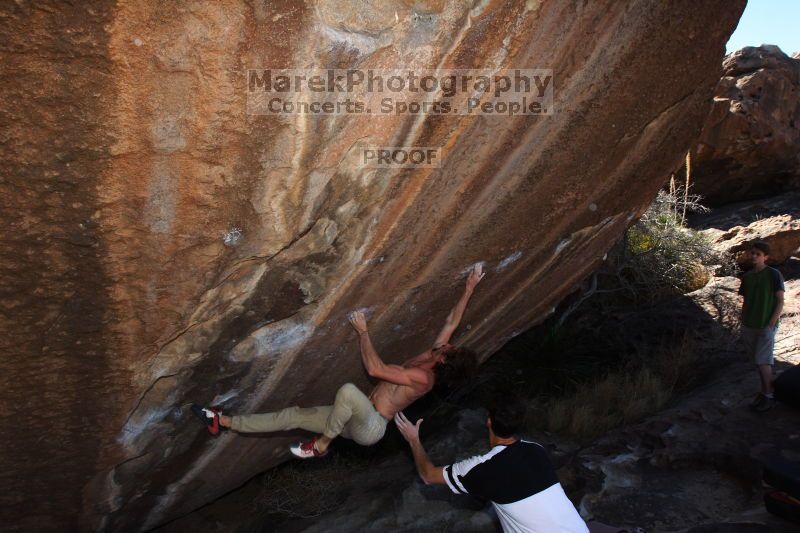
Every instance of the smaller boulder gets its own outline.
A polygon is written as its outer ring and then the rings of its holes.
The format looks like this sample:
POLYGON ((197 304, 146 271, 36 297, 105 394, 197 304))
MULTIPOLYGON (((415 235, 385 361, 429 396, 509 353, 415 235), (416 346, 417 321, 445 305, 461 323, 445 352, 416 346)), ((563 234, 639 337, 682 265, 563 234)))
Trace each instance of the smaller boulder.
POLYGON ((800 219, 794 218, 790 215, 779 215, 770 218, 758 220, 746 226, 736 226, 727 231, 716 229, 709 229, 702 232, 712 238, 715 249, 733 254, 738 264, 745 264, 749 259, 748 251, 752 242, 759 239, 767 242, 770 246, 769 264, 781 264, 800 252, 800 219))
POLYGON ((733 254, 740 265, 748 261, 748 251, 752 242, 760 239, 766 241, 770 246, 770 264, 782 264, 800 252, 800 193, 792 192, 772 198, 738 203, 716 209, 707 214, 697 216, 690 220, 690 225, 708 237, 717 251, 733 254))

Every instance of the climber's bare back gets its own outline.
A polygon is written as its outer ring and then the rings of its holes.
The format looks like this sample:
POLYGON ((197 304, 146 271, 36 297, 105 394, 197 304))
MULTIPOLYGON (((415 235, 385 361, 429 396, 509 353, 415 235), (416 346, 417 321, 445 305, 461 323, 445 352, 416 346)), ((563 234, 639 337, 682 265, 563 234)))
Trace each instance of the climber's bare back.
POLYGON ((472 293, 484 275, 481 264, 476 264, 472 269, 467 279, 464 293, 449 314, 431 349, 425 351, 399 365, 385 363, 377 353, 369 337, 366 319, 363 311, 354 311, 348 317, 351 324, 358 333, 361 350, 362 361, 368 374, 379 381, 370 394, 370 399, 378 412, 389 421, 399 412, 431 390, 435 381, 434 369, 437 364, 445 364, 448 353, 454 348, 448 342, 457 328, 472 293))
POLYGON ((421 381, 410 386, 406 385, 400 385, 384 381, 379 382, 374 388, 369 396, 377 411, 384 417, 390 420, 399 412, 431 390, 434 384, 435 379, 433 371, 417 366, 417 362, 432 359, 432 350, 428 350, 402 364, 405 369, 414 367, 423 372, 428 378, 426 383, 421 381))

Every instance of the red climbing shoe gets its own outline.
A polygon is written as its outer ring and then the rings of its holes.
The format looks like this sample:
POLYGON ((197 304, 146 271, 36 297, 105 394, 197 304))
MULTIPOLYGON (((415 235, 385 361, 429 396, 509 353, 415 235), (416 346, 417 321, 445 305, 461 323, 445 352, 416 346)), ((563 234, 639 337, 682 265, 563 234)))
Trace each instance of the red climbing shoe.
POLYGON ((313 437, 310 441, 304 442, 298 442, 291 445, 290 450, 292 454, 302 459, 321 457, 327 455, 327 450, 324 452, 319 452, 314 446, 319 437, 313 437))
POLYGON ((222 408, 218 407, 205 408, 194 403, 191 407, 192 412, 202 421, 212 435, 218 435, 221 429, 219 421, 219 416, 222 412, 222 408))

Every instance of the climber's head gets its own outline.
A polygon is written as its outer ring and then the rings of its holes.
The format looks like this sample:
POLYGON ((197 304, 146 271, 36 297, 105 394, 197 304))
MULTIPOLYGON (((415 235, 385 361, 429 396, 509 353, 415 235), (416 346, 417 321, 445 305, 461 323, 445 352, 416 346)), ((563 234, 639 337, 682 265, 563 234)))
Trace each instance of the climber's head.
POLYGON ((478 365, 477 355, 473 351, 466 348, 453 346, 448 344, 432 349, 433 355, 440 357, 434 368, 437 386, 443 386, 448 389, 453 390, 458 388, 469 382, 474 375, 478 365))

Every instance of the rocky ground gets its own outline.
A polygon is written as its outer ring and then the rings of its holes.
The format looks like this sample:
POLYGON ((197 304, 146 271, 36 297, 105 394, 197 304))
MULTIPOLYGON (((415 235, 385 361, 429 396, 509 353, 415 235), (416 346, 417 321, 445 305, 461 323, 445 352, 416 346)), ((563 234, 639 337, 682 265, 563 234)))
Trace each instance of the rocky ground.
MULTIPOLYGON (((780 404, 766 414, 753 413, 747 406, 757 388, 757 377, 737 338, 738 279, 728 276, 712 277, 708 285, 669 304, 609 319, 635 336, 646 337, 662 330, 687 331, 705 358, 697 373, 704 375, 698 386, 669 404, 668 408, 637 423, 622 427, 582 445, 544 431, 530 436, 549 447, 566 490, 585 518, 628 527, 643 527, 646 531, 695 532, 729 531, 780 532, 800 529, 764 511, 760 460, 777 450, 800 451, 800 411, 780 404)), ((382 444, 369 450, 339 443, 332 458, 315 463, 291 463, 256 478, 220 500, 158 530, 164 533, 190 530, 319 532, 328 531, 500 531, 490 507, 470 498, 451 494, 446 488, 421 484, 401 438, 393 431, 382 444)), ((786 226, 795 224, 792 199, 783 198, 738 206, 725 216, 722 210, 691 221, 698 228, 711 232, 722 249, 732 248, 731 238, 755 232, 790 249, 781 268, 787 281, 786 305, 776 341, 776 373, 800 362, 800 259, 796 258, 797 238, 786 237, 786 226)), ((422 438, 435 462, 442 464, 488 449, 484 411, 468 408, 453 415, 437 432, 430 422, 422 438)))
MULTIPOLYGON (((711 381, 695 390, 669 409, 638 424, 613 432, 578 452, 574 461, 580 469, 587 468, 598 475, 599 486, 590 484, 579 503, 584 517, 594 516, 614 524, 639 525, 650 531, 674 531, 700 524, 727 523, 727 529, 719 525, 719 531, 740 531, 734 523, 760 524, 754 531, 789 531, 791 526, 767 514, 763 507, 759 460, 778 449, 800 449, 800 412, 779 404, 767 414, 756 414, 746 407, 757 387, 757 379, 752 366, 737 348, 708 345, 708 355, 719 362, 719 370, 711 381)), ((799 362, 798 336, 800 332, 797 299, 800 294, 800 279, 787 282, 788 308, 776 340, 777 373, 799 362)), ((727 297, 734 294, 739 282, 732 278, 715 278, 707 288, 692 296, 706 305, 713 303, 722 293, 727 297)))

